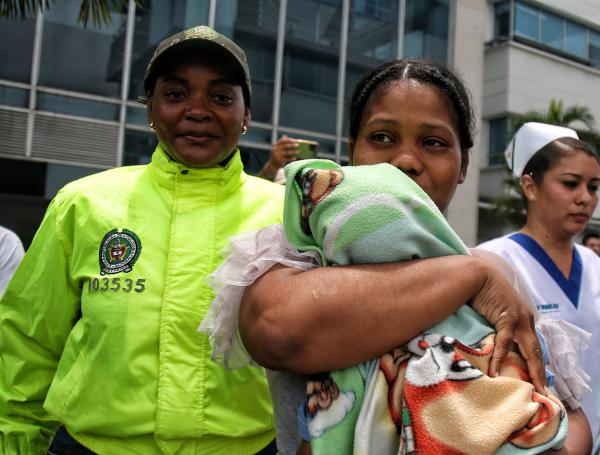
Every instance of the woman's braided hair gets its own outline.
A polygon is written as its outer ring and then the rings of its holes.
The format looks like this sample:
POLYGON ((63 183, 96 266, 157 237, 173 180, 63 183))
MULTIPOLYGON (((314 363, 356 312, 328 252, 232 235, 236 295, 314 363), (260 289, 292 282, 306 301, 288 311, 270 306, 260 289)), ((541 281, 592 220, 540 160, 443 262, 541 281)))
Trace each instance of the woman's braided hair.
POLYGON ((406 80, 413 80, 436 87, 451 106, 459 135, 462 154, 466 154, 473 145, 474 129, 475 122, 470 100, 470 95, 461 79, 443 64, 429 59, 412 59, 410 60, 395 60, 384 63, 363 76, 356 85, 351 98, 350 111, 350 139, 356 140, 359 130, 361 120, 367 103, 375 94, 379 94, 382 89, 395 82, 406 80))

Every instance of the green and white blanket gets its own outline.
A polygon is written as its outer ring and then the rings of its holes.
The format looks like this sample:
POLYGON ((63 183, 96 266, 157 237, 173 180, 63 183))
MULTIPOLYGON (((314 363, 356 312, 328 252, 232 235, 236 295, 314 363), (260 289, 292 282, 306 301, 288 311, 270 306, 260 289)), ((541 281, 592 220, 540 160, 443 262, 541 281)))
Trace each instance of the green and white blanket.
MULTIPOLYGON (((315 375, 307 385, 306 414, 312 452, 318 454, 533 454, 561 446, 566 436, 567 420, 565 410, 556 398, 536 393, 529 381, 525 364, 518 354, 511 352, 497 379, 487 375, 495 334, 493 327, 466 304, 452 316, 404 345, 378 358, 347 369, 315 375)), ((283 228, 289 242, 301 251, 318 251, 325 265, 342 265, 364 263, 381 263, 468 253, 467 249, 426 193, 401 171, 390 165, 343 167, 328 160, 306 160, 290 163, 285 170, 287 182, 283 228)))

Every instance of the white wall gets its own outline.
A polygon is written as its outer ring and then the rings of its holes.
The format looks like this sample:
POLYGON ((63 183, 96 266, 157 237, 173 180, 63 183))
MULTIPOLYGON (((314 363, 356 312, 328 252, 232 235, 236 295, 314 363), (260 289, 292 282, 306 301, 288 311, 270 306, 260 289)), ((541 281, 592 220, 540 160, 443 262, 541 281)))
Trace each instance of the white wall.
MULTIPOLYGON (((453 7, 453 27, 451 31, 452 48, 450 56, 451 65, 461 74, 471 92, 474 109, 477 119, 477 131, 480 126, 483 84, 484 42, 488 7, 485 1, 478 0, 457 0, 452 3, 453 7)), ((458 234, 468 246, 475 246, 477 239, 479 166, 480 148, 480 136, 476 135, 475 144, 471 152, 469 169, 465 183, 459 186, 448 212, 448 220, 458 234)))
POLYGON ((531 110, 546 110, 552 98, 563 100, 566 107, 577 104, 587 106, 600 124, 600 70, 596 69, 517 43, 512 42, 502 44, 487 50, 485 60, 484 95, 483 101, 484 107, 483 116, 487 118, 508 113, 521 113, 531 110))

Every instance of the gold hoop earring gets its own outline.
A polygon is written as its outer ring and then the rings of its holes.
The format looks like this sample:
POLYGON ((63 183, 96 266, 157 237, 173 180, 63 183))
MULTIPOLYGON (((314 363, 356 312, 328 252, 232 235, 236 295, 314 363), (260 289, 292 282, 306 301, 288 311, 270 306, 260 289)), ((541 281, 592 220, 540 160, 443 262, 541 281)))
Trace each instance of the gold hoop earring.
POLYGON ((247 126, 244 125, 242 128, 242 133, 240 134, 244 135, 246 134, 248 130, 247 126))

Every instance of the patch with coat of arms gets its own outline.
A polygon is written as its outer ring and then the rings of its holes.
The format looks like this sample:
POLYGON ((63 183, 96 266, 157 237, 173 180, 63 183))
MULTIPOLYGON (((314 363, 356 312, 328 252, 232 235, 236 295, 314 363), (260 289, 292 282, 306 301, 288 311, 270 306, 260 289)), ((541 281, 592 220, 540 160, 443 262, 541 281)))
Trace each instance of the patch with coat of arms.
POLYGON ((104 236, 100 244, 99 255, 100 275, 121 273, 122 272, 127 273, 131 271, 140 254, 142 247, 139 237, 132 231, 125 229, 121 231, 117 229, 113 229, 104 236))

